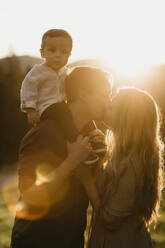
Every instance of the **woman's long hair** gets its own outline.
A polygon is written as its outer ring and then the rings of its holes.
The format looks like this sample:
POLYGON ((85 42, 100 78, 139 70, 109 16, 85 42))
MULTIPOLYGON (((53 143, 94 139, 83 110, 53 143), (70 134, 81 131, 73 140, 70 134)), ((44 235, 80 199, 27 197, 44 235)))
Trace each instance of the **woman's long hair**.
POLYGON ((163 156, 163 145, 160 138, 160 113, 157 104, 149 93, 133 87, 129 87, 125 88, 121 88, 112 102, 112 113, 110 125, 112 129, 110 149, 109 150, 109 161, 105 169, 110 178, 109 178, 104 200, 108 194, 108 191, 114 189, 127 167, 128 166, 134 166, 135 170, 140 170, 140 176, 136 185, 136 190, 134 210, 137 217, 141 219, 147 226, 153 221, 156 222, 158 215, 162 185, 162 168, 163 164, 162 160, 163 156))

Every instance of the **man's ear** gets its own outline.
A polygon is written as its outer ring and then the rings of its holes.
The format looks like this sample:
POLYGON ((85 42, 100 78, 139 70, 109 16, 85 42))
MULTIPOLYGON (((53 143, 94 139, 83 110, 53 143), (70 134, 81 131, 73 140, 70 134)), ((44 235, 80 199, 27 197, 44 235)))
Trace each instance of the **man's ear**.
POLYGON ((42 48, 41 47, 40 52, 41 58, 44 58, 44 53, 42 48))

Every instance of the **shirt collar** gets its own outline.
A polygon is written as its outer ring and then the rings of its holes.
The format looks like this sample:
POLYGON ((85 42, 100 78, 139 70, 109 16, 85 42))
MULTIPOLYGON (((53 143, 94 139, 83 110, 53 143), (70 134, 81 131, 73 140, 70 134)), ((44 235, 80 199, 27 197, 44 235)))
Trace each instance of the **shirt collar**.
POLYGON ((61 68, 60 69, 58 72, 56 72, 58 76, 61 76, 62 74, 66 74, 68 69, 67 66, 65 66, 61 68))
POLYGON ((61 68, 59 68, 61 69, 57 72, 50 67, 46 65, 45 64, 43 61, 42 65, 49 70, 55 73, 55 75, 60 76, 67 73, 68 69, 68 68, 69 67, 65 66, 61 68))

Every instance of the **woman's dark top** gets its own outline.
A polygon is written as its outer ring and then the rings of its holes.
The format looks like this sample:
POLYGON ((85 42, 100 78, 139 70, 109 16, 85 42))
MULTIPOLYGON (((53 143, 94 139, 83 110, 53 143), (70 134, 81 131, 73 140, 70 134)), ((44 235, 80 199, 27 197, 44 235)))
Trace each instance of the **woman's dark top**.
MULTIPOLYGON (((101 208, 100 212, 93 223, 91 236, 89 244, 89 248, 151 248, 152 244, 150 236, 144 224, 138 220, 135 214, 134 207, 136 186, 139 178, 141 174, 140 170, 133 167, 135 166, 127 167, 124 173, 119 180, 118 185, 116 191, 109 191, 108 197, 107 197, 103 207, 101 208), (116 217, 113 222, 112 216, 116 217)), ((101 170, 100 176, 98 180, 99 184, 98 186, 100 193, 103 198, 103 192, 106 186, 106 174, 105 170, 101 170)))

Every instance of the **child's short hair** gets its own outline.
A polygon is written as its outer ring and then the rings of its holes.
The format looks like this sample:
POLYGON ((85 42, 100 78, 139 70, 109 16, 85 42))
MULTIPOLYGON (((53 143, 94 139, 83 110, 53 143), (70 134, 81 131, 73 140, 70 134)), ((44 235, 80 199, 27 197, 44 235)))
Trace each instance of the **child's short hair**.
POLYGON ((100 69, 95 67, 85 66, 76 66, 66 78, 65 81, 65 86, 67 98, 67 102, 70 103, 74 102, 77 98, 80 92, 83 90, 89 94, 95 90, 95 91, 99 90, 100 87, 106 87, 111 93, 111 90, 113 83, 109 73, 100 69))
POLYGON ((44 49, 45 43, 47 37, 66 37, 69 41, 69 48, 71 52, 72 48, 72 43, 73 43, 71 35, 66 31, 62 29, 51 29, 47 31, 43 34, 42 39, 41 45, 41 49, 44 49))

